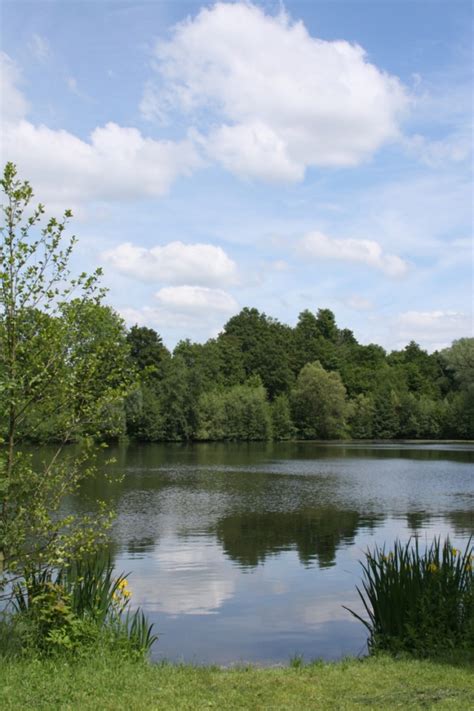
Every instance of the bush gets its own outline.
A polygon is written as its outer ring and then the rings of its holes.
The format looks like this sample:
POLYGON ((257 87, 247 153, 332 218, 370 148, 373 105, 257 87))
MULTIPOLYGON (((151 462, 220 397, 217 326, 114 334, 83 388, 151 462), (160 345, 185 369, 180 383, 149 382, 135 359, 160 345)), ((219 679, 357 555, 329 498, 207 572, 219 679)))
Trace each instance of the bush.
POLYGON ((132 613, 129 608, 131 594, 126 575, 115 576, 110 560, 96 555, 84 561, 74 562, 54 572, 47 570, 36 573, 30 573, 24 582, 15 586, 12 602, 13 613, 4 625, 9 626, 15 638, 17 648, 47 654, 58 652, 77 651, 83 647, 104 645, 110 648, 145 655, 157 637, 152 634, 153 625, 148 624, 143 612, 139 609, 132 613))
POLYGON ((424 552, 420 552, 418 538, 404 545, 395 541, 394 550, 386 553, 385 549, 376 547, 374 553, 366 552, 366 561, 362 565, 364 572, 362 590, 357 588, 368 616, 368 620, 349 610, 358 619, 366 626, 369 632, 368 646, 371 653, 384 650, 392 653, 405 652, 419 656, 435 656, 455 648, 474 649, 474 591, 472 565, 474 548, 470 539, 463 553, 452 547, 448 538, 442 545, 438 537, 424 552))

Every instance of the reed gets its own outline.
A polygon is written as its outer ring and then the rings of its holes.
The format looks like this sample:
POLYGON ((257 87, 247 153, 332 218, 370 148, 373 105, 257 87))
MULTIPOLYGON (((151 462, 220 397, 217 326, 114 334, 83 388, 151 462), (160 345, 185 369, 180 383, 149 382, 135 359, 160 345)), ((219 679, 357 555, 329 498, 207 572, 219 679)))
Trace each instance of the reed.
POLYGON ((101 633, 114 645, 126 646, 145 655, 158 637, 153 632, 153 625, 148 623, 141 609, 129 610, 131 592, 128 585, 128 575, 122 574, 117 576, 110 558, 102 555, 96 555, 83 560, 74 561, 55 571, 47 570, 29 573, 27 579, 15 587, 12 601, 14 612, 36 623, 38 646, 45 648, 54 646, 54 642, 67 642, 74 647, 87 641, 96 642, 101 633))
POLYGON ((406 652, 422 656, 442 654, 451 649, 467 648, 474 649, 474 612, 473 549, 471 538, 462 552, 451 545, 449 538, 442 542, 439 536, 428 547, 421 549, 418 538, 412 539, 406 544, 396 541, 393 550, 386 551, 385 547, 375 547, 373 552, 368 551, 362 564, 363 574, 362 587, 356 588, 366 611, 366 618, 347 608, 351 613, 366 626, 369 632, 368 646, 370 652, 387 651, 395 653, 406 652))

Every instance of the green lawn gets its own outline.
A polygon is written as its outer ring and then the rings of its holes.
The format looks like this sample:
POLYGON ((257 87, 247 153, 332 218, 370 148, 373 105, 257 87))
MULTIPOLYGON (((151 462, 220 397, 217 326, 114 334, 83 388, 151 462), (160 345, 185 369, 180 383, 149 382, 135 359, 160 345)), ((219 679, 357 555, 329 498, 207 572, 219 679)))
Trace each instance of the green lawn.
POLYGON ((375 709, 379 711, 390 709, 474 709, 474 669, 425 661, 396 661, 386 658, 345 661, 333 664, 320 663, 296 668, 246 668, 222 670, 216 668, 166 665, 155 666, 104 655, 76 662, 56 661, 13 661, 2 664, 0 671, 0 709, 5 710, 39 711, 45 709, 81 709, 95 711, 136 711, 206 709, 296 709, 304 711, 314 709, 375 709))

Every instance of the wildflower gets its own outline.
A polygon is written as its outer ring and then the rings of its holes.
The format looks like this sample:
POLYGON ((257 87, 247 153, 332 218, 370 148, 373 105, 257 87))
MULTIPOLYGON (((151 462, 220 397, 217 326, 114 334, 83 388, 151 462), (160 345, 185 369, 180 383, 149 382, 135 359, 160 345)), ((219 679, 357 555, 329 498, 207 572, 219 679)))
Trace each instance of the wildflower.
POLYGON ((451 550, 453 556, 456 557, 458 555, 459 551, 459 550, 453 547, 451 550))
POLYGON ((436 564, 432 562, 427 566, 427 570, 430 572, 435 573, 438 571, 438 567, 436 564))

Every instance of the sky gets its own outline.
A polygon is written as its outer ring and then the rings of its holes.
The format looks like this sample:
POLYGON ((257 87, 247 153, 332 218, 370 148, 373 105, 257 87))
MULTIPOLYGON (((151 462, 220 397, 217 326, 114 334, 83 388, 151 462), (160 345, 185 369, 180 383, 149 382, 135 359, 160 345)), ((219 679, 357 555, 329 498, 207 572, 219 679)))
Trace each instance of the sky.
POLYGON ((1 160, 16 162, 20 176, 29 180, 50 214, 60 215, 67 207, 75 214, 70 228, 78 238, 73 267, 90 271, 102 265, 109 302, 129 324, 153 326, 171 348, 182 338, 203 341, 216 336, 230 317, 248 305, 293 326, 304 309, 332 308, 340 328, 350 328, 361 343, 377 342, 389 350, 402 348, 412 339, 430 351, 448 346, 453 339, 473 335, 472 167, 473 61, 473 4, 459 0, 339 0, 236 2, 77 0, 1 0, 0 62, 1 160))

